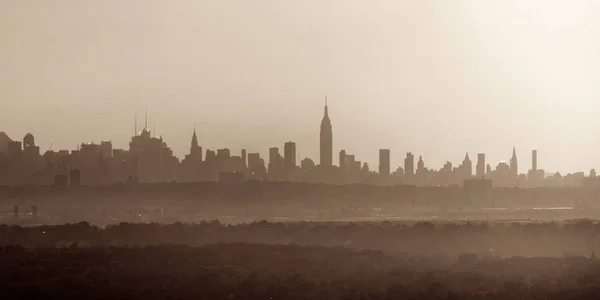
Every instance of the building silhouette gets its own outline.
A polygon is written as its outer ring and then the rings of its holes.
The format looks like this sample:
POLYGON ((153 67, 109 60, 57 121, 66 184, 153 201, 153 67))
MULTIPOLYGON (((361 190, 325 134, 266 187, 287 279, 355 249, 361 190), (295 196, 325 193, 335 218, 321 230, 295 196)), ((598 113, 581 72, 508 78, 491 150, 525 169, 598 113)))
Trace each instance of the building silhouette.
POLYGON ((284 146, 284 169, 286 173, 290 173, 291 172, 295 169, 297 165, 296 158, 296 144, 293 142, 286 142, 284 146))
POLYGON ((176 181, 189 182, 209 181, 230 183, 248 180, 294 181, 331 184, 370 184, 389 185, 404 184, 420 186, 458 186, 468 182, 478 182, 483 179, 490 180, 495 187, 518 187, 579 186, 600 186, 594 169, 587 178, 583 172, 570 174, 548 173, 538 166, 537 149, 532 150, 532 168, 525 174, 519 174, 516 147, 514 147, 509 162, 500 162, 493 170, 484 153, 478 153, 474 179, 472 162, 467 152, 459 167, 454 167, 449 160, 439 169, 427 168, 420 154, 415 170, 415 159, 412 152, 407 152, 402 166, 395 166, 395 172, 391 174, 390 149, 379 149, 379 172, 372 171, 368 163, 345 150, 339 151, 339 167, 333 167, 332 130, 326 98, 324 114, 321 124, 319 149, 320 165, 316 165, 311 158, 304 158, 298 167, 297 145, 293 142, 285 142, 282 157, 277 147, 269 148, 268 166, 258 152, 249 153, 243 148, 236 157, 228 148, 213 150, 201 148, 195 127, 191 139, 189 152, 180 163, 162 137, 157 137, 147 127, 147 117, 142 131, 137 132, 137 123, 128 149, 114 149, 111 141, 79 143, 76 150, 52 150, 52 146, 42 155, 33 135, 29 132, 19 141, 13 141, 4 133, 0 131, 0 185, 18 185, 29 184, 52 185, 54 179, 68 176, 71 186, 103 184, 122 182, 143 183, 176 181))
POLYGON ((339 154, 339 167, 342 172, 347 172, 348 170, 347 155, 345 150, 341 150, 339 154))
POLYGON ((462 172, 462 180, 470 179, 472 176, 472 162, 469 157, 468 153, 466 153, 465 157, 461 166, 462 172))
POLYGON ((407 152, 409 153, 406 153, 406 157, 404 161, 404 170, 405 176, 408 180, 409 179, 415 176, 414 164, 414 156, 411 152, 407 152))
POLYGON ((4 132, 0 131, 0 155, 9 153, 8 152, 8 146, 12 141, 8 135, 4 132))
POLYGON ((379 152, 379 175, 382 177, 388 177, 390 174, 390 150, 388 149, 380 149, 379 152))
POLYGON ((480 179, 485 177, 486 173, 486 157, 484 153, 479 153, 477 157, 476 174, 476 176, 480 179))
POLYGON ((510 172, 513 178, 514 177, 516 179, 519 173, 518 172, 518 162, 516 153, 516 149, 514 146, 513 149, 512 155, 510 161, 510 172))
POLYGON ((326 100, 323 119, 322 118, 320 129, 320 163, 321 167, 332 167, 333 151, 332 144, 333 142, 331 121, 328 112, 327 98, 326 100))
POLYGON ((269 155, 268 176, 269 180, 280 180, 283 172, 283 159, 280 154, 279 152, 279 148, 275 147, 271 147, 269 150, 269 155))

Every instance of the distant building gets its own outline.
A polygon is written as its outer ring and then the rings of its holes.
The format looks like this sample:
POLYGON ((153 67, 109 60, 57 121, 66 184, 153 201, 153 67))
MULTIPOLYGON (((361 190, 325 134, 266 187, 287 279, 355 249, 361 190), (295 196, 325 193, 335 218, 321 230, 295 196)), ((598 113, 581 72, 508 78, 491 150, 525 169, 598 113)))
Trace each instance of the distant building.
POLYGON ((339 154, 339 167, 342 172, 346 172, 348 169, 347 157, 346 152, 345 150, 341 150, 339 154))
POLYGON ((412 153, 408 152, 406 155, 406 157, 404 163, 404 169, 405 177, 412 177, 415 175, 414 162, 414 156, 412 153))
POLYGON ((309 158, 306 158, 301 161, 301 170, 305 171, 309 171, 315 168, 315 164, 313 160, 309 158))
POLYGON ((12 141, 8 135, 4 132, 0 132, 0 154, 2 153, 7 154, 8 152, 8 146, 12 141))
POLYGON ((269 179, 280 179, 283 169, 283 159, 280 154, 279 152, 279 148, 275 147, 271 147, 269 150, 269 162, 268 169, 269 179))
POLYGON ((249 177, 252 179, 256 179, 260 180, 264 179, 265 173, 266 175, 265 163, 264 159, 261 158, 259 153, 248 153, 247 159, 248 163, 249 177))
POLYGON ((484 178, 486 174, 486 157, 484 153, 479 153, 477 157, 476 174, 477 177, 480 178, 484 178))
POLYGON ((320 134, 320 165, 323 167, 331 167, 333 164, 333 158, 332 135, 332 128, 331 121, 329 117, 328 112, 327 99, 326 101, 324 115, 321 123, 320 134))
POLYGON ((284 146, 284 168, 286 172, 290 172, 295 169, 297 165, 296 162, 296 144, 292 142, 286 142, 284 146))
POLYGON ((379 152, 379 175, 381 176, 388 177, 390 174, 390 150, 388 149, 380 149, 379 152))
POLYGON ((113 150, 112 143, 111 141, 102 141, 100 144, 100 151, 102 156, 105 160, 109 160, 112 159, 113 150))
POLYGON ((466 153, 465 157, 461 166, 462 179, 469 179, 471 176, 472 178, 472 162, 469 157, 468 153, 466 153))
POLYGON ((513 148, 513 151, 512 156, 510 160, 510 172, 511 174, 515 179, 518 175, 518 162, 515 148, 513 148))

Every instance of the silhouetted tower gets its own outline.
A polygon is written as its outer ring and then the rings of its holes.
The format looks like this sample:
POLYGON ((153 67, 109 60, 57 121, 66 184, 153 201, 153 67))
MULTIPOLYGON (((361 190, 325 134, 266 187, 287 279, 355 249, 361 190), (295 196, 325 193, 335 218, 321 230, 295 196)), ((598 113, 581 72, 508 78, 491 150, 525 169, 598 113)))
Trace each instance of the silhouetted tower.
POLYGON ((484 153, 479 153, 476 167, 476 176, 480 178, 481 178, 485 177, 486 173, 486 158, 484 153))
POLYGON ((269 162, 268 167, 269 179, 274 179, 278 177, 280 175, 283 168, 283 164, 281 156, 279 152, 279 148, 275 147, 271 147, 269 150, 269 162))
POLYGON ((369 174, 370 170, 368 163, 364 162, 362 166, 362 173, 366 175, 369 174))
POLYGON ((347 155, 345 150, 341 150, 339 154, 339 168, 343 171, 347 171, 347 163, 348 165, 347 159, 347 155))
POLYGON ((296 144, 293 142, 286 142, 284 146, 284 168, 286 172, 292 171, 292 170, 296 168, 296 144))
POLYGON ((379 152, 379 174, 380 176, 384 176, 386 177, 390 175, 390 150, 388 149, 380 149, 379 152))
POLYGON ((472 162, 469 157, 468 153, 466 153, 466 155, 463 161, 462 166, 464 170, 463 173, 466 178, 468 178, 472 176, 472 162))
POLYGON ((537 171, 537 150, 532 150, 532 171, 535 172, 537 171))
POLYGON ((514 146, 512 156, 510 160, 510 170, 513 177, 517 177, 518 175, 518 164, 516 152, 516 148, 514 146))
POLYGON ((196 130, 194 127, 193 135, 191 140, 190 155, 195 158, 195 160, 202 162, 203 151, 202 147, 199 146, 198 140, 196 132, 196 130))
POLYGON ((425 170, 424 159, 423 161, 422 156, 419 156, 419 158, 417 162, 417 168, 416 173, 418 174, 424 171, 425 170))
POLYGON ((194 149, 199 147, 197 136, 195 128, 194 129, 193 134, 191 142, 191 150, 195 150, 194 149))
POLYGON ((331 121, 328 114, 327 96, 325 102, 325 106, 324 115, 321 123, 320 134, 320 165, 324 167, 332 167, 332 158, 333 154, 332 143, 332 128, 331 121))
POLYGON ((24 138, 23 140, 23 144, 22 145, 24 149, 26 149, 30 147, 35 147, 35 140, 34 136, 30 133, 27 133, 24 138))
POLYGON ((405 162, 404 160, 405 169, 405 175, 406 177, 410 177, 414 176, 414 156, 412 153, 408 152, 406 155, 405 162))

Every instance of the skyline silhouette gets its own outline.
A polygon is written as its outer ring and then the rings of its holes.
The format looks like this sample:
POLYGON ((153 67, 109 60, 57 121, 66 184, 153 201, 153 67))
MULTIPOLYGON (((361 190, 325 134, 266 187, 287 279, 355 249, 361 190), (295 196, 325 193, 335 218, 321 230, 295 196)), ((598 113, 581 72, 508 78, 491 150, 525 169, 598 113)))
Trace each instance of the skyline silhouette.
MULTIPOLYGON (((0 17, 3 21, 0 50, 0 98, 4 107, 0 112, 0 129, 17 139, 32 131, 41 147, 73 148, 81 142, 111 139, 116 147, 126 147, 131 134, 133 114, 142 115, 146 107, 158 133, 166 137, 178 157, 186 155, 191 131, 195 123, 200 141, 209 148, 256 148, 266 157, 269 147, 293 139, 301 156, 318 157, 318 123, 323 94, 328 93, 335 121, 334 155, 342 147, 376 166, 378 147, 422 154, 433 167, 443 165, 445 160, 460 161, 466 151, 486 153, 490 161, 506 160, 513 146, 523 150, 540 149, 539 158, 547 169, 568 173, 600 166, 599 146, 600 125, 594 112, 600 111, 597 37, 600 15, 593 1, 520 1, 518 7, 508 3, 480 3, 466 0, 459 5, 406 2, 365 3, 354 1, 235 3, 212 1, 143 4, 110 0, 82 5, 33 1, 0 4, 0 17)), ((392 165, 402 164, 402 157, 391 155, 392 165)), ((527 156, 521 162, 529 165, 527 156)))
POLYGON ((267 158, 252 149, 240 149, 239 156, 232 154, 239 150, 228 148, 213 149, 203 148, 194 125, 188 154, 182 158, 177 157, 165 139, 149 128, 146 110, 142 130, 138 132, 138 118, 134 117, 134 132, 127 150, 114 147, 112 140, 78 144, 76 150, 60 149, 43 151, 36 144, 34 134, 27 133, 22 141, 12 141, 4 132, 0 134, 0 178, 4 184, 36 184, 48 183, 53 176, 55 185, 66 185, 70 181, 89 184, 113 183, 127 181, 155 182, 176 181, 204 181, 235 182, 249 180, 292 181, 337 184, 361 183, 383 185, 450 186, 472 185, 469 181, 474 179, 489 180, 489 185, 504 187, 589 186, 597 184, 595 168, 590 168, 588 180, 585 171, 563 174, 538 168, 538 151, 534 148, 531 153, 531 167, 520 168, 515 146, 509 161, 490 162, 484 153, 477 153, 475 165, 467 151, 460 165, 447 160, 442 167, 429 166, 420 154, 415 167, 415 154, 407 151, 403 164, 393 166, 391 159, 393 151, 385 148, 379 149, 379 165, 371 165, 355 154, 344 149, 339 151, 337 164, 333 162, 334 152, 332 145, 335 135, 329 111, 326 95, 324 109, 320 127, 318 164, 315 157, 301 157, 294 141, 285 141, 282 154, 279 146, 270 146, 267 158))

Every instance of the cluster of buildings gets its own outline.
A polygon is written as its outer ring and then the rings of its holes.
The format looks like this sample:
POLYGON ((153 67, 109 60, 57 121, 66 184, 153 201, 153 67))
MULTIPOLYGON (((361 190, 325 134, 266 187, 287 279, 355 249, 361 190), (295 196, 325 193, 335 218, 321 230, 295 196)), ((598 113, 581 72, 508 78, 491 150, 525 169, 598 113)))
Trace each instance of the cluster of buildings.
POLYGON ((326 102, 320 129, 320 155, 318 164, 308 157, 299 161, 294 141, 283 144, 283 154, 277 146, 269 149, 268 163, 257 153, 250 153, 243 149, 234 155, 229 149, 205 150, 200 146, 194 129, 189 152, 182 160, 177 158, 162 137, 154 136, 146 125, 132 137, 128 149, 114 149, 110 141, 80 145, 77 150, 49 150, 42 154, 32 134, 27 134, 22 141, 13 141, 4 133, 0 131, 0 185, 53 184, 79 184, 90 185, 126 182, 191 182, 204 181, 237 182, 248 180, 288 181, 335 184, 355 184, 437 186, 461 186, 467 181, 481 180, 500 187, 523 187, 578 186, 597 183, 595 170, 591 171, 589 177, 585 177, 583 172, 563 176, 559 174, 549 175, 537 166, 537 150, 532 150, 532 166, 525 174, 520 172, 515 148, 508 162, 500 162, 494 169, 487 161, 484 153, 477 154, 475 168, 468 153, 457 167, 447 161, 440 170, 427 168, 421 155, 416 159, 412 153, 407 153, 403 165, 392 171, 390 163, 391 153, 390 149, 380 149, 378 171, 372 170, 368 164, 359 160, 353 154, 340 150, 338 165, 334 164, 332 125, 326 102))

